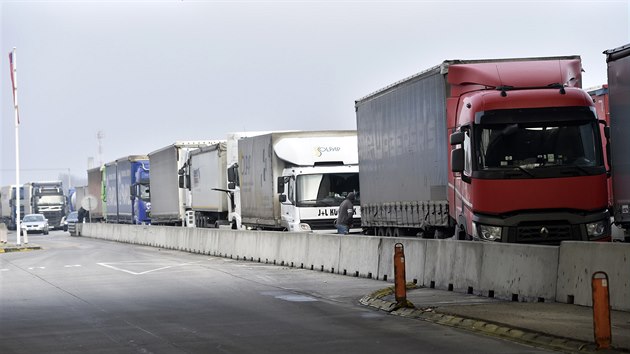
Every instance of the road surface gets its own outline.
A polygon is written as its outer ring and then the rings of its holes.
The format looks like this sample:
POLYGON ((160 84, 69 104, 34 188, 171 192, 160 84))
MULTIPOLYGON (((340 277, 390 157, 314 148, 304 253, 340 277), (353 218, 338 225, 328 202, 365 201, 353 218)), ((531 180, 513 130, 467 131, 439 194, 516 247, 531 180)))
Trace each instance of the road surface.
POLYGON ((29 235, 29 243, 41 245, 43 250, 0 254, 0 353, 342 353, 541 353, 547 351, 426 322, 393 316, 359 305, 358 298, 389 285, 385 282, 261 263, 248 262, 71 236, 61 231, 54 231, 47 235, 29 235))

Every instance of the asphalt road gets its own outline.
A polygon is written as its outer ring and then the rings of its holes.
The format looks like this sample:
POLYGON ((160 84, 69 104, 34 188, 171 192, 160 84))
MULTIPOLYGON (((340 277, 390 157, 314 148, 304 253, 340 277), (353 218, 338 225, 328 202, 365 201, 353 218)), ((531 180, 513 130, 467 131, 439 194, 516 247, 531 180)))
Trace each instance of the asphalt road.
POLYGON ((31 235, 29 241, 42 246, 42 250, 0 254, 0 353, 328 353, 541 353, 546 351, 502 340, 421 321, 393 316, 359 305, 358 298, 389 285, 385 282, 286 267, 212 257, 70 236, 62 231, 52 231, 49 236, 31 235))

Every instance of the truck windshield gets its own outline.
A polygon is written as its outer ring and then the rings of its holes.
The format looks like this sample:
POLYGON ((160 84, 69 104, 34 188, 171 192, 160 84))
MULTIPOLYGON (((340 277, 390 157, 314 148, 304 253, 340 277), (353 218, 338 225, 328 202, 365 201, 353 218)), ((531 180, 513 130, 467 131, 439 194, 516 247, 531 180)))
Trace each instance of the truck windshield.
POLYGON ((359 177, 358 173, 330 173, 326 174, 317 174, 299 175, 296 179, 297 198, 296 205, 299 207, 310 207, 339 206, 349 192, 353 192, 357 195, 355 203, 357 206, 360 202, 359 195, 359 177))
MULTIPOLYGON (((549 177, 549 172, 537 176, 536 171, 549 170, 555 168, 572 171, 578 175, 600 173, 603 166, 603 160, 601 142, 598 125, 594 120, 568 121, 513 123, 482 124, 475 128, 476 166, 478 171, 492 171, 509 170, 518 171, 531 177, 549 177)), ((558 173, 566 175, 567 171, 558 173)))
POLYGON ((45 195, 43 196, 36 197, 37 201, 37 204, 41 205, 48 204, 64 204, 66 198, 62 195, 45 195))

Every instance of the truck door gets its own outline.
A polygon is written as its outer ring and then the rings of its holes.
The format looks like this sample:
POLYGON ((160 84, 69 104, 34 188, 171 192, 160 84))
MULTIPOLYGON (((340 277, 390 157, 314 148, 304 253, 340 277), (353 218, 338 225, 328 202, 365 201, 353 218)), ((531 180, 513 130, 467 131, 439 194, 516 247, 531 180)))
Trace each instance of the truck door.
POLYGON ((294 223, 299 216, 296 213, 297 209, 295 206, 296 201, 295 180, 294 175, 289 177, 280 177, 278 183, 282 179, 283 185, 282 189, 285 193, 280 194, 281 208, 281 217, 282 225, 288 228, 288 224, 294 223))

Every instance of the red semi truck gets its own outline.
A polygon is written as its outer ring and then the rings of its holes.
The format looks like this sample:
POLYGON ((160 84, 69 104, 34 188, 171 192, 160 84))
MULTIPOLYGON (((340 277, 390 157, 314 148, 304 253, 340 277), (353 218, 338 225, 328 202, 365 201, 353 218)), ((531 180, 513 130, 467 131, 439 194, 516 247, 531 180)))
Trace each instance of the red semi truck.
POLYGON ((581 87, 581 61, 579 56, 484 60, 451 60, 396 83, 356 101, 361 195, 362 225, 367 233, 386 236, 419 235, 426 237, 448 237, 503 242, 557 244, 564 240, 610 240, 610 216, 608 210, 607 176, 599 126, 606 124, 597 118, 593 101, 581 87))

